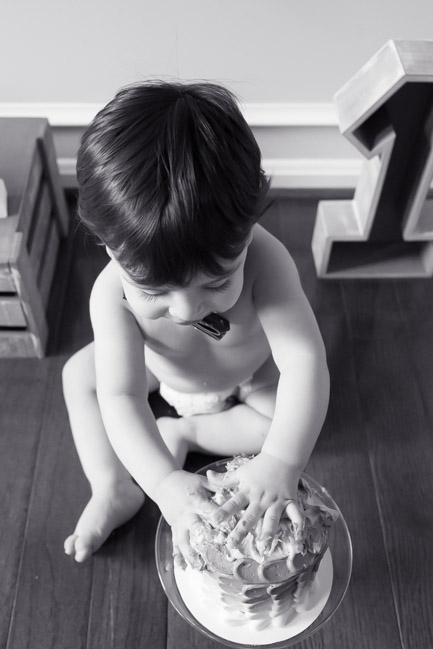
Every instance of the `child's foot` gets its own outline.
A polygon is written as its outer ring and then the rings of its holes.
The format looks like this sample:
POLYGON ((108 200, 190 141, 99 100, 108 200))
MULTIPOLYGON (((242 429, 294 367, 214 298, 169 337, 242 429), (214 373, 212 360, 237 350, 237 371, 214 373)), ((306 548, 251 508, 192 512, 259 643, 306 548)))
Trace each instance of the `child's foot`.
POLYGON ((67 538, 64 545, 65 553, 75 558, 76 562, 83 562, 104 543, 113 530, 125 523, 136 514, 143 504, 144 500, 144 493, 136 483, 128 479, 100 492, 95 491, 87 505, 83 511, 73 534, 67 538))

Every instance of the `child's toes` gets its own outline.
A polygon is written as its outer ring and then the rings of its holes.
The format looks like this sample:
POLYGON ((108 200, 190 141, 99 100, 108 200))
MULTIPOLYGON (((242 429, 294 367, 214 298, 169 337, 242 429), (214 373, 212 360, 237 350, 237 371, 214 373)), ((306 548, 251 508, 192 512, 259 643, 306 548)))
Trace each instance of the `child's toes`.
POLYGON ((73 534, 66 539, 64 545, 64 550, 66 554, 73 557, 78 562, 83 562, 93 553, 92 539, 90 535, 82 534, 73 534))
POLYGON ((75 543, 75 560, 78 562, 82 562, 91 556, 93 551, 93 547, 91 538, 84 534, 77 537, 75 543))
POLYGON ((77 537, 78 539, 77 535, 73 534, 68 537, 67 538, 64 543, 64 550, 67 555, 72 556, 75 554, 75 544, 77 537))

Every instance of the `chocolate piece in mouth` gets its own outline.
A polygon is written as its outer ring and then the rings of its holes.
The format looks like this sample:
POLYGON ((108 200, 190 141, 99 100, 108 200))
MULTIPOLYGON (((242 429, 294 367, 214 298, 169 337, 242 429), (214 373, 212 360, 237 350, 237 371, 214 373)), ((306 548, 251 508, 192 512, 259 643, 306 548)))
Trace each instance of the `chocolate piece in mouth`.
POLYGON ((192 326, 202 332, 217 340, 221 340, 230 329, 230 324, 228 320, 219 314, 211 313, 201 320, 193 323, 192 326))

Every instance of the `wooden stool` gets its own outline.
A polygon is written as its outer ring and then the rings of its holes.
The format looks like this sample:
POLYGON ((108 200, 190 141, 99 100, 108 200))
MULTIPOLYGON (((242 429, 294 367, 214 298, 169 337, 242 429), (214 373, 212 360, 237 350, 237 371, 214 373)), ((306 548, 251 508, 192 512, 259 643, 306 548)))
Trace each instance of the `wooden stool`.
POLYGON ((54 276, 60 240, 67 235, 69 222, 64 195, 60 184, 52 135, 47 119, 1 118, 0 123, 0 176, 5 182, 8 195, 8 216, 0 219, 0 357, 44 357, 48 334, 46 315, 48 300, 54 276))
POLYGON ((429 277, 433 275, 433 201, 426 200, 433 174, 433 41, 389 41, 335 96, 341 132, 366 157, 353 201, 319 201, 312 243, 312 250, 318 276, 326 278, 413 277, 429 277))

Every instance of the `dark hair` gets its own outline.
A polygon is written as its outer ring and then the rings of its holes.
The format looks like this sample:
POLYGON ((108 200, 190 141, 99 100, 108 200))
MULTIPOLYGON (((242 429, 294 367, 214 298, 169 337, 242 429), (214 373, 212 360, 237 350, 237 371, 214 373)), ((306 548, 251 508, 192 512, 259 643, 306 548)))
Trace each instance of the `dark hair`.
POLYGON ((252 227, 262 213, 269 184, 261 167, 260 150, 231 92, 221 86, 210 83, 174 83, 157 81, 135 84, 122 89, 97 115, 83 135, 78 155, 77 174, 79 191, 78 212, 80 219, 112 252, 126 272, 137 282, 149 285, 185 285, 198 271, 216 277, 225 271, 220 261, 235 259, 245 246, 252 227))

